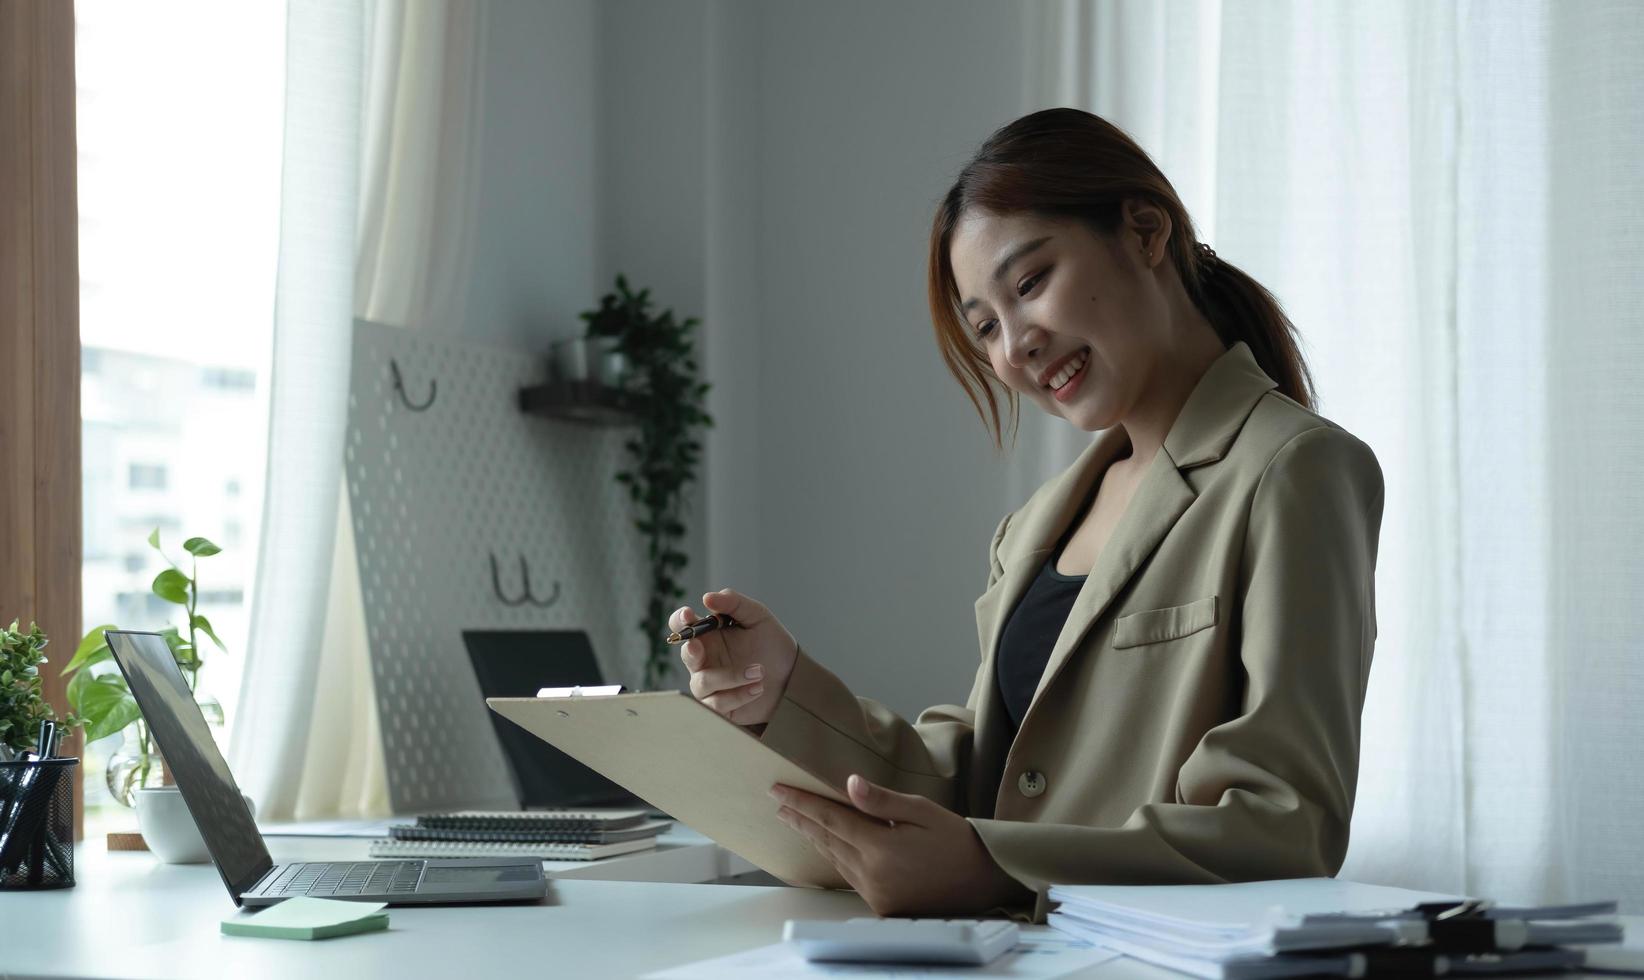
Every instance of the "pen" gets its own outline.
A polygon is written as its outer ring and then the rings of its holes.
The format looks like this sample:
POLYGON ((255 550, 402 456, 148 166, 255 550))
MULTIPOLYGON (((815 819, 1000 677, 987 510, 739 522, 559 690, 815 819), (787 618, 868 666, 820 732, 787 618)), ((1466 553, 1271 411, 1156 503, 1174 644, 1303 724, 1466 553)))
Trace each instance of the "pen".
POLYGON ((675 644, 723 627, 739 626, 731 616, 724 614, 714 614, 707 618, 687 625, 677 632, 670 633, 665 642, 669 644, 675 644))

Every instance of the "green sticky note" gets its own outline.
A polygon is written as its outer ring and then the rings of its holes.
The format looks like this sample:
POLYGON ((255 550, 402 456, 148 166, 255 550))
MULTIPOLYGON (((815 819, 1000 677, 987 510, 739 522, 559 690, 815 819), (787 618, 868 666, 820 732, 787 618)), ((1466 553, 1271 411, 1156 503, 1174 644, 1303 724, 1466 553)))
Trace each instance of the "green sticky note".
POLYGON ((299 896, 289 899, 248 917, 233 917, 221 921, 221 932, 228 935, 309 940, 387 929, 389 917, 383 909, 387 903, 369 903, 299 896))

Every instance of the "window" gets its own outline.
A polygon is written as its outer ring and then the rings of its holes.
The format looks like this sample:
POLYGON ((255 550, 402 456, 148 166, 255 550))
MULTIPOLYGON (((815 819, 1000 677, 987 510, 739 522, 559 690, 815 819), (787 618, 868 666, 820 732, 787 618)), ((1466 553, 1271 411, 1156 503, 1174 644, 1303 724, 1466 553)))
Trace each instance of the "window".
POLYGON ((131 463, 129 469, 128 488, 132 490, 158 490, 162 491, 166 489, 167 470, 164 464, 140 463, 131 463))
POLYGON ((256 375, 253 371, 218 368, 206 368, 201 373, 202 382, 206 387, 249 392, 256 388, 256 375))
MULTIPOLYGON (((84 628, 109 623, 136 629, 186 627, 179 607, 153 596, 150 583, 166 563, 146 542, 156 528, 167 557, 190 569, 182 540, 198 534, 223 546, 222 554, 199 560, 200 607, 230 652, 224 655, 206 643, 199 695, 218 698, 232 719, 246 643, 266 464, 267 396, 277 247, 284 69, 285 4, 181 0, 155 5, 109 0, 77 0, 75 6, 84 475, 84 628)), ((87 834, 131 826, 131 815, 110 803, 103 779, 107 758, 120 748, 113 738, 86 748, 87 834)), ((73 650, 79 638, 54 638, 54 649, 73 650)))

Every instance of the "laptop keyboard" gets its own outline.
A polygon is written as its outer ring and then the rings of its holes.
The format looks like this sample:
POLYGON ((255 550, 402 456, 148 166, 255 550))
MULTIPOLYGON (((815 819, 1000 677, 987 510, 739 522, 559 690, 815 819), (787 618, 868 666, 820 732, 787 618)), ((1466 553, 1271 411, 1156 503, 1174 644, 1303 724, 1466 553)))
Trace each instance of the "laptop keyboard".
POLYGON ((407 894, 415 892, 425 866, 424 861, 368 861, 362 862, 308 863, 288 865, 281 873, 267 893, 278 895, 347 896, 366 894, 407 894))

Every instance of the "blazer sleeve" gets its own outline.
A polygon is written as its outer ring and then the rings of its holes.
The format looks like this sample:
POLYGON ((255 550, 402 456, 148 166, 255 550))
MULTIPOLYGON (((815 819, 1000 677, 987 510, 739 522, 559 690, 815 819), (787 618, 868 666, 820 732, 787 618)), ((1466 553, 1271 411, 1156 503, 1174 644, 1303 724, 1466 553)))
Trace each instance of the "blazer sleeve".
POLYGON ((1271 459, 1253 495, 1240 573, 1238 653, 1247 679, 1238 716, 1207 731, 1179 771, 1174 802, 1143 804, 1118 828, 972 819, 982 840, 1002 869, 1040 894, 1035 918, 1043 920, 1048 885, 1080 883, 1200 883, 1334 875, 1345 855, 1357 776, 1361 711, 1375 634, 1373 579, 1383 501, 1382 475, 1371 449, 1343 430, 1320 426, 1295 436, 1271 459))
MULTIPOLYGON (((992 680, 980 665, 966 705, 940 705, 925 709, 912 724, 873 699, 856 697, 841 680, 808 656, 802 646, 781 701, 761 736, 768 745, 835 785, 843 786, 847 776, 855 772, 897 791, 921 795, 961 813, 966 800, 976 709, 992 680)), ((999 524, 989 549, 989 588, 1003 572, 997 554, 1012 516, 1008 514, 999 524)))

